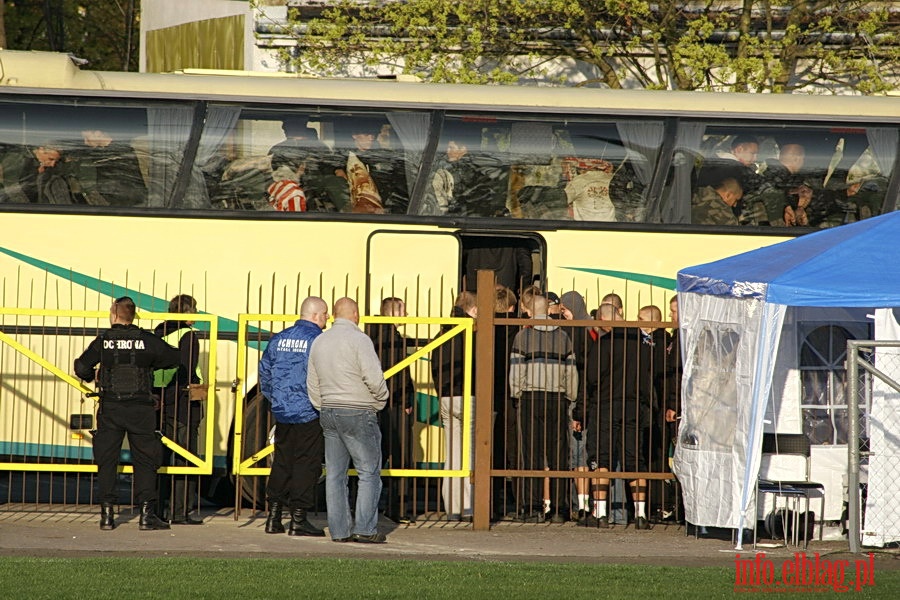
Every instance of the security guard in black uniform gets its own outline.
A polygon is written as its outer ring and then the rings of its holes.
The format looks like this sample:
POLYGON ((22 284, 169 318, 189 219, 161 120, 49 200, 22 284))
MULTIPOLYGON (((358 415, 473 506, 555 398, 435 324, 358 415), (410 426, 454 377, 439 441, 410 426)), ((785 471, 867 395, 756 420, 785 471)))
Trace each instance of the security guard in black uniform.
POLYGON ((128 296, 115 300, 110 309, 111 328, 97 337, 74 363, 75 374, 86 382, 98 380, 100 403, 97 413, 97 430, 94 440, 94 455, 98 470, 98 493, 101 503, 101 530, 110 530, 115 528, 113 505, 117 500, 116 475, 124 437, 127 432, 133 460, 135 495, 141 506, 139 530, 169 529, 169 525, 158 518, 155 509, 157 499, 156 474, 162 462, 162 445, 158 435, 152 383, 152 370, 176 367, 180 364, 180 356, 177 350, 153 334, 134 325, 136 310, 134 301, 128 296))

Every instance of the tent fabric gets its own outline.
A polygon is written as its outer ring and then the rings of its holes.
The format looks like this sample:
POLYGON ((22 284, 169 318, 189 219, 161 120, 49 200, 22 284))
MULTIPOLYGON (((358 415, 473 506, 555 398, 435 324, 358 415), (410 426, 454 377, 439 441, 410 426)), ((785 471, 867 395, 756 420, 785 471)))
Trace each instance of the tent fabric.
POLYGON ((719 296, 752 297, 788 306, 887 307, 900 305, 900 260, 888 258, 900 238, 900 210, 852 224, 824 230, 718 261, 684 269, 678 273, 677 288, 679 292, 691 292, 719 296))
MULTIPOLYGON (((900 540, 900 502, 897 497, 900 480, 900 439, 896 434, 900 429, 900 393, 876 377, 873 383, 872 405, 867 420, 871 453, 868 468, 868 490, 865 509, 863 513, 863 545, 883 547, 896 540, 900 540)), ((875 361, 877 369, 895 381, 900 381, 900 347, 878 347, 876 351, 875 361)), ((900 326, 891 310, 879 309, 875 315, 875 330, 877 339, 900 340, 900 326)))
POLYGON ((755 478, 747 477, 747 472, 758 472, 762 433, 762 417, 765 411, 771 379, 755 375, 758 370, 772 370, 776 353, 762 353, 761 349, 773 344, 772 336, 779 331, 784 318, 784 307, 766 304, 756 299, 747 298, 725 302, 715 297, 689 293, 680 296, 682 354, 685 358, 683 377, 683 397, 689 397, 691 402, 684 402, 674 465, 676 474, 684 490, 686 519, 691 523, 708 526, 739 528, 744 520, 755 513, 755 478))
MULTIPOLYGON (((677 275, 683 360, 682 417, 673 467, 685 491, 685 517, 695 525, 738 528, 738 550, 747 519, 756 518, 755 482, 759 471, 763 429, 765 417, 772 402, 772 384, 788 307, 878 308, 900 306, 900 262, 895 242, 900 238, 900 211, 808 235, 715 262, 683 269, 677 275)), ((900 480, 882 499, 900 499, 900 480)))

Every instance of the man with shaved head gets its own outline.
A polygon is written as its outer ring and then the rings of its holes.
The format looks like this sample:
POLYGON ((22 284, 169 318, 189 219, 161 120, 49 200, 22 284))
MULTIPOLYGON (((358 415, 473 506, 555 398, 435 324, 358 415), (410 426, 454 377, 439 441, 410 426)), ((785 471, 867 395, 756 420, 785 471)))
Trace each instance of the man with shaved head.
POLYGON ((310 345, 322 333, 328 318, 328 306, 321 298, 312 296, 305 299, 301 305, 300 318, 295 324, 274 335, 270 341, 259 364, 259 380, 261 392, 269 399, 275 423, 275 451, 267 488, 269 511, 265 529, 266 533, 276 534, 286 532, 281 520, 283 507, 289 507, 291 518, 288 535, 323 537, 325 532, 308 521, 306 512, 314 507, 315 491, 324 455, 324 442, 317 409, 313 407, 307 389, 307 375, 310 345))
MULTIPOLYGON (((587 407, 582 413, 587 415, 587 446, 588 460, 598 471, 613 471, 617 463, 621 464, 622 470, 630 472, 646 472, 649 468, 640 442, 639 419, 640 402, 651 389, 652 381, 649 370, 640 368, 640 336, 634 331, 612 325, 624 319, 617 306, 602 303, 596 313, 600 331, 605 332, 589 350, 586 365, 587 388, 586 397, 587 407)), ((608 479, 596 479, 594 511, 586 521, 600 528, 609 528, 607 508, 608 479)), ((649 529, 645 509, 646 479, 638 479, 631 482, 632 491, 635 504, 635 529, 649 529)))
POLYGON ((385 543, 385 535, 377 531, 378 504, 382 486, 380 476, 382 460, 378 412, 384 408, 389 395, 381 364, 371 339, 359 329, 359 308, 354 300, 345 297, 336 301, 333 308, 334 324, 329 330, 317 338, 310 351, 307 387, 312 405, 321 411, 321 424, 325 437, 326 495, 329 531, 335 542, 385 543), (355 514, 355 526, 351 522, 347 473, 351 459, 358 474, 359 481, 355 514))

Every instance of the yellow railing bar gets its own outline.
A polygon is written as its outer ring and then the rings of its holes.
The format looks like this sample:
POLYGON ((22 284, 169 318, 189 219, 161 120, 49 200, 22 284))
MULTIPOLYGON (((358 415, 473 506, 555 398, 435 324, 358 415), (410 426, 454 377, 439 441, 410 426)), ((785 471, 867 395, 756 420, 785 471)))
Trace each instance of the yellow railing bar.
POLYGON ((42 356, 24 346, 6 333, 0 332, 0 341, 9 346, 30 360, 36 363, 68 384, 85 394, 94 392, 78 379, 48 361, 42 356))

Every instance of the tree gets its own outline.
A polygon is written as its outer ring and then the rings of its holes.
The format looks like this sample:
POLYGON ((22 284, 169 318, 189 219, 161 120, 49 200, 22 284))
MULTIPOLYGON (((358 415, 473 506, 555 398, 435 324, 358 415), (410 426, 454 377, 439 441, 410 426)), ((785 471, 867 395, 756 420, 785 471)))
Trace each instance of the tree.
POLYGON ((890 2, 782 0, 645 1, 641 0, 336 0, 324 9, 304 5, 289 11, 290 30, 297 47, 282 49, 280 57, 291 70, 338 75, 378 67, 444 82, 514 83, 537 76, 566 85, 598 83, 612 88, 635 87, 671 89, 788 92, 826 89, 875 93, 895 88, 900 74, 900 14, 891 11, 890 2), (559 66, 585 64, 596 73, 592 79, 575 81, 573 69, 559 66))
POLYGON ((71 0, 45 0, 41 2, 22 0, 4 0, 6 48, 21 50, 43 50, 67 52, 88 61, 90 68, 101 70, 133 70, 137 69, 139 32, 138 3, 134 0, 94 0, 90 2, 71 0))

